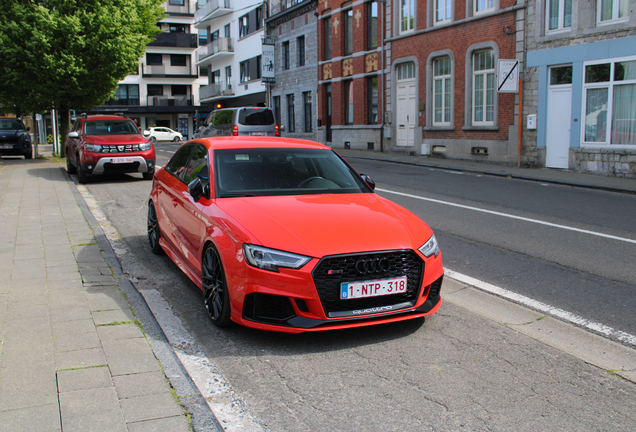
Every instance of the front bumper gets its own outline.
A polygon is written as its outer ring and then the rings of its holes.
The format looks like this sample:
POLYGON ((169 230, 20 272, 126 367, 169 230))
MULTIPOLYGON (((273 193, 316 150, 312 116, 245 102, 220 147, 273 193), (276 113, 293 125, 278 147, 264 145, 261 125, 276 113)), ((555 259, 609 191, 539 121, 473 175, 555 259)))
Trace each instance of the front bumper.
POLYGON ((30 154, 32 153, 32 147, 31 143, 12 143, 0 142, 0 155, 13 156, 20 156, 30 154))
POLYGON ((96 161, 87 161, 82 165, 83 169, 87 174, 94 175, 100 175, 111 172, 114 173, 142 173, 153 172, 155 168, 155 161, 152 159, 146 159, 140 156, 126 156, 124 157, 130 161, 123 163, 113 163, 118 158, 114 157, 103 157, 96 161))

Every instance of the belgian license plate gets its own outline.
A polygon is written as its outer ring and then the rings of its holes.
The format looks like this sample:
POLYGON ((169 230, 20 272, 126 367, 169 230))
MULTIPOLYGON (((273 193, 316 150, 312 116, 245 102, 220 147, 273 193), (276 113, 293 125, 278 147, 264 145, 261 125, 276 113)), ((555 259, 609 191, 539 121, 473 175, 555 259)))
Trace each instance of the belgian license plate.
POLYGON ((0 145, 0 149, 12 149, 13 147, 13 145, 0 145))
POLYGON ((110 163, 114 164, 127 163, 131 163, 134 161, 133 158, 119 157, 117 158, 110 158, 110 163))
POLYGON ((251 132, 250 135, 255 136, 266 136, 266 132, 251 132))
POLYGON ((349 283, 342 283, 341 286, 340 299, 349 299, 371 297, 403 293, 407 291, 407 277, 403 275, 403 277, 388 279, 349 283))

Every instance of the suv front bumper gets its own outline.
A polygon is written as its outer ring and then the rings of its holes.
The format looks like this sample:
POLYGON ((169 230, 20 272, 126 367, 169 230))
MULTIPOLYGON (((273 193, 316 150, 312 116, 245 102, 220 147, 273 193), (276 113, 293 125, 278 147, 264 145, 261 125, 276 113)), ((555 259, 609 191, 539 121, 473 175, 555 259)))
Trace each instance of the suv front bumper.
POLYGON ((100 175, 108 172, 131 173, 135 172, 142 173, 153 172, 155 168, 155 161, 150 159, 146 159, 140 156, 127 156, 123 157, 102 157, 97 162, 91 161, 83 163, 83 169, 87 174, 96 175, 100 175))

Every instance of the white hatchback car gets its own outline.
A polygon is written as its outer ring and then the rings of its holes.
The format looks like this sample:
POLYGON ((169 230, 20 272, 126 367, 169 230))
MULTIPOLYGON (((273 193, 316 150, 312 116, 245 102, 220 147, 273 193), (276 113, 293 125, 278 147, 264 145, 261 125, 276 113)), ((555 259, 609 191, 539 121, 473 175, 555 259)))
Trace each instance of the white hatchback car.
POLYGON ((183 135, 180 133, 169 128, 163 127, 151 127, 144 131, 143 135, 149 138, 152 142, 161 141, 172 141, 177 142, 183 140, 183 135))

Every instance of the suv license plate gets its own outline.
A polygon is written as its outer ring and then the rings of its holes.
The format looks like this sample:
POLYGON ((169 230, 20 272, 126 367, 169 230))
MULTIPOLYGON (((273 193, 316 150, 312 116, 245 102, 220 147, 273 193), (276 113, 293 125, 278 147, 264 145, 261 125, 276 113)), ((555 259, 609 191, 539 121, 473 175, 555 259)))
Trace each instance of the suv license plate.
POLYGON ((13 147, 13 145, 8 145, 4 144, 6 145, 0 145, 0 149, 12 149, 13 147))
POLYGON ((250 135, 253 136, 266 136, 266 132, 251 132, 250 135))
POLYGON ((134 161, 133 158, 120 157, 118 158, 110 158, 110 160, 109 162, 113 164, 127 163, 131 163, 134 161))
POLYGON ((407 276, 397 278, 369 281, 349 283, 341 283, 340 299, 349 299, 371 297, 401 293, 407 292, 407 276))

